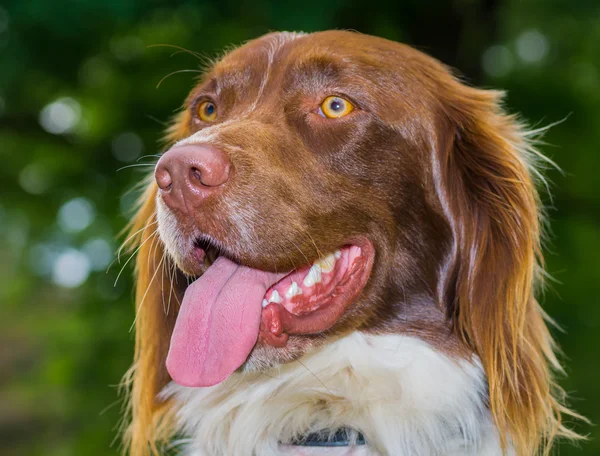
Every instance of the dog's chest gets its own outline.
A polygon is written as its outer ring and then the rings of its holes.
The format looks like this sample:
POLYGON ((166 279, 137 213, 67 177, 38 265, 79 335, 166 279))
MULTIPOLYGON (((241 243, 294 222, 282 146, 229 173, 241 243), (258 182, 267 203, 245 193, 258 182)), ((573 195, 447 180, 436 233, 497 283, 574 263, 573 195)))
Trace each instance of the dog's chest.
POLYGON ((450 358, 418 338, 396 335, 376 336, 353 333, 295 362, 267 372, 235 374, 222 384, 209 388, 186 388, 171 383, 163 394, 173 397, 176 402, 179 431, 184 437, 180 442, 182 454, 198 456, 237 455, 313 455, 350 456, 385 455, 501 455, 496 431, 485 404, 487 395, 485 378, 478 359, 464 360, 450 358), (367 444, 343 448, 292 446, 284 444, 312 432, 340 428, 356 429, 365 436, 367 444))

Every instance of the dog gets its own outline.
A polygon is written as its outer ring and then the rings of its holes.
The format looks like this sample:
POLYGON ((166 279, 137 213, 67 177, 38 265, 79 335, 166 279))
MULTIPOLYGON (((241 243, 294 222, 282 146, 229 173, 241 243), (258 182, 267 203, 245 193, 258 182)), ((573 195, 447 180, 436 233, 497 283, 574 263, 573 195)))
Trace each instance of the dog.
POLYGON ((135 361, 125 380, 131 388, 126 448, 135 456, 175 451, 184 455, 518 455, 548 453, 557 437, 577 437, 561 420, 569 411, 551 373, 560 369, 543 313, 534 295, 542 276, 542 209, 536 188, 544 158, 532 146, 536 134, 502 109, 502 92, 470 88, 436 60, 408 46, 355 32, 328 31, 315 33, 270 33, 230 52, 210 68, 190 94, 166 135, 171 147, 159 158, 130 229, 129 247, 137 249, 136 336, 135 361))

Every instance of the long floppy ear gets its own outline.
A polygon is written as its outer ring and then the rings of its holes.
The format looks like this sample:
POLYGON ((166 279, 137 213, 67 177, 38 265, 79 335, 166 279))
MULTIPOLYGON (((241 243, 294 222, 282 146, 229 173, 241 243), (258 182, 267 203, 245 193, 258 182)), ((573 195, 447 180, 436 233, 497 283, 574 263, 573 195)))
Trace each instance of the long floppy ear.
POLYGON ((157 395, 170 379, 165 366, 170 337, 178 308, 178 301, 169 274, 173 270, 165 262, 170 261, 164 254, 163 246, 158 236, 155 209, 156 184, 150 184, 143 196, 144 201, 131 224, 130 232, 133 237, 130 241, 137 251, 135 272, 136 280, 135 348, 134 361, 124 380, 128 389, 129 422, 125 434, 126 453, 135 456, 144 456, 150 454, 159 454, 158 443, 169 438, 169 404, 158 399, 157 395))
POLYGON ((447 268, 445 298, 449 315, 458 334, 479 355, 487 376, 489 387, 489 404, 504 450, 512 446, 518 456, 549 452, 554 438, 558 436, 578 437, 561 424, 561 413, 572 414, 561 403, 564 395, 552 378, 552 370, 562 370, 554 354, 554 344, 545 323, 545 316, 533 295, 542 271, 540 203, 535 185, 535 164, 541 157, 533 148, 527 133, 513 116, 506 115, 500 106, 503 93, 473 89, 453 80, 448 82, 443 101, 444 123, 449 134, 443 139, 437 160, 440 183, 438 191, 453 230, 454 246, 451 260, 447 268))
MULTIPOLYGON (((170 380, 165 364, 171 336, 181 300, 181 291, 177 285, 182 283, 181 277, 176 281, 177 271, 165 251, 157 231, 156 206, 157 185, 151 178, 140 200, 139 208, 129 227, 129 236, 124 246, 136 256, 135 276, 136 280, 135 351, 133 364, 125 376, 123 383, 128 392, 128 415, 125 419, 127 424, 124 435, 124 452, 132 456, 161 455, 161 444, 167 444, 172 432, 172 409, 168 401, 161 401, 158 395, 162 389, 170 380)), ((185 110, 174 119, 172 126, 168 130, 166 140, 171 143, 187 135, 189 128, 189 114, 185 110)))

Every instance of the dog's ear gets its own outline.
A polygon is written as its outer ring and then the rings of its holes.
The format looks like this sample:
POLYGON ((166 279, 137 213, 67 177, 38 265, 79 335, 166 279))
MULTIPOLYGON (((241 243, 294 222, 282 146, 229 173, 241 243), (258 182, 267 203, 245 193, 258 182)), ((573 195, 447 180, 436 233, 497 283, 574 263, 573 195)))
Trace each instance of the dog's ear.
MULTIPOLYGON (((182 297, 175 278, 176 270, 165 250, 159 236, 156 215, 156 203, 157 185, 151 178, 141 198, 138 211, 129 226, 129 236, 124 246, 136 257, 135 276, 136 280, 135 319, 135 352, 133 364, 124 379, 124 385, 128 392, 128 408, 127 427, 124 432, 125 452, 132 456, 160 455, 161 444, 166 444, 171 436, 172 422, 172 408, 168 401, 162 401, 158 396, 163 387, 171 380, 165 365, 171 336, 182 297)), ((189 135, 189 113, 186 109, 176 116, 166 134, 166 143, 172 143, 189 135)))
POLYGON ((440 199, 452 227, 454 242, 451 257, 445 271, 445 299, 448 313, 458 334, 480 357, 488 379, 490 409, 501 436, 503 447, 513 446, 519 455, 532 455, 540 448, 548 452, 554 437, 562 435, 575 436, 561 425, 561 412, 569 412, 561 404, 562 393, 552 380, 552 369, 561 370, 554 353, 554 345, 545 323, 545 317, 534 296, 535 287, 542 271, 540 204, 534 178, 537 174, 535 163, 540 157, 533 148, 526 132, 513 116, 505 114, 500 105, 502 93, 469 88, 452 79, 442 94, 444 134, 440 141, 434 164, 440 199))
POLYGON ((158 445, 169 438, 169 423, 170 407, 168 403, 160 400, 157 396, 161 390, 170 380, 165 364, 170 340, 178 309, 179 298, 170 275, 172 270, 158 234, 155 210, 156 185, 152 182, 145 192, 139 209, 130 226, 130 236, 128 240, 128 247, 136 257, 135 276, 136 280, 135 319, 135 347, 134 362, 124 380, 128 391, 129 423, 125 433, 126 453, 135 456, 144 456, 150 454, 160 454, 158 445))

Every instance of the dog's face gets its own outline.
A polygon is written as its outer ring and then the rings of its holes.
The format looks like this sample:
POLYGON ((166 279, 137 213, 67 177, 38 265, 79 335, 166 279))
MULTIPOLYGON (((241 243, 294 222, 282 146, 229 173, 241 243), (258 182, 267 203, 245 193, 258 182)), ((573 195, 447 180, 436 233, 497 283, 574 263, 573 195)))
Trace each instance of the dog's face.
MULTIPOLYGON (((357 328, 376 330, 398 319, 398 311, 388 310, 402 292, 412 298, 402 303, 407 310, 417 300, 435 308, 438 271, 450 242, 450 230, 435 196, 430 157, 431 145, 438 140, 432 127, 437 121, 433 94, 422 80, 424 59, 411 50, 377 38, 333 32, 314 35, 272 34, 244 45, 217 63, 188 97, 186 116, 190 134, 167 151, 157 166, 157 180, 166 179, 157 196, 159 232, 168 252, 183 272, 192 277, 200 277, 219 255, 256 270, 291 273, 269 285, 269 290, 247 305, 260 307, 264 298, 269 303, 262 312, 260 338, 244 366, 261 367, 296 358, 312 345, 357 328), (268 301, 275 290, 283 302, 268 301), (273 324, 284 326, 271 332, 273 324), (295 280, 298 289, 289 291, 295 280), (190 178, 192 168, 199 173, 190 178)), ((406 309, 404 319, 412 316, 406 309)))
POLYGON ((250 42, 225 56, 209 70, 191 93, 168 135, 174 144, 157 162, 155 178, 133 223, 131 237, 138 246, 137 332, 133 400, 132 447, 144 448, 155 436, 150 432, 167 409, 155 404, 157 394, 170 379, 187 386, 210 386, 222 381, 237 369, 261 369, 292 360, 351 331, 413 335, 454 356, 479 356, 488 379, 490 408, 503 442, 511 441, 518 454, 532 454, 542 439, 565 431, 560 425, 560 406, 553 396, 549 362, 557 366, 550 337, 533 293, 540 255, 539 205, 533 179, 535 153, 521 124, 501 110, 499 93, 474 89, 459 82, 437 61, 407 46, 356 33, 335 31, 305 35, 275 33, 250 42), (170 304, 182 299, 181 308, 170 304))

